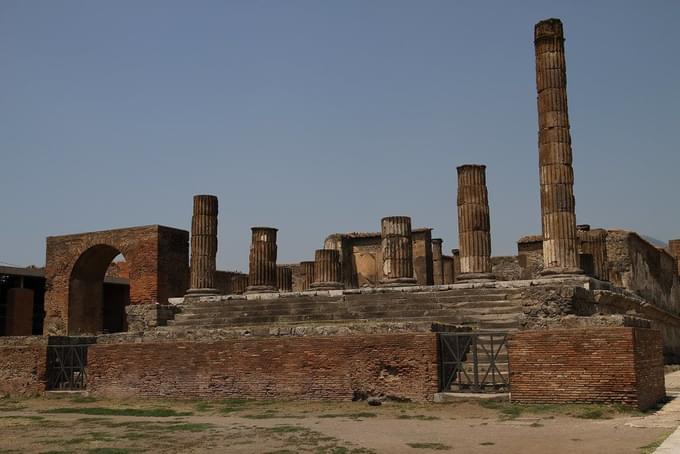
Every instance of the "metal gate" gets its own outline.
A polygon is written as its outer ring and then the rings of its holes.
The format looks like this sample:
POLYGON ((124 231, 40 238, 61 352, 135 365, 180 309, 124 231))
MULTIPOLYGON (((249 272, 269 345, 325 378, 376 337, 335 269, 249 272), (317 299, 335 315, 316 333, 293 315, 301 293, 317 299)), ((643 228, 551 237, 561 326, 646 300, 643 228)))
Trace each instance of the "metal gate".
POLYGON ((71 344, 67 338, 60 338, 62 342, 52 345, 48 343, 47 350, 47 390, 82 390, 86 389, 87 383, 87 353, 90 343, 78 343, 77 340, 71 344))
POLYGON ((452 391, 465 392, 503 392, 509 390, 509 373, 507 351, 507 332, 471 332, 444 332, 438 333, 439 343, 439 365, 440 371, 439 390, 446 392, 452 391))

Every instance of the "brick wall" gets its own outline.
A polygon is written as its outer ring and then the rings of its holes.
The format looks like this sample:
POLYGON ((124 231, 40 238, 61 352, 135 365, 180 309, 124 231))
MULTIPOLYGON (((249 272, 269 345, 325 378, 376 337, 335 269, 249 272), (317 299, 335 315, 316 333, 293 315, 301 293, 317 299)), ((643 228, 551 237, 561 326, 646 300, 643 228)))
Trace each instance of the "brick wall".
POLYGON ((46 342, 30 342, 23 338, 19 340, 21 344, 11 345, 12 338, 7 338, 3 340, 4 345, 0 345, 0 396, 34 396, 43 393, 45 389, 46 347, 46 342))
POLYGON ((52 237, 47 238, 46 257, 45 334, 53 335, 95 333, 102 331, 102 280, 112 260, 121 252, 129 266, 130 291, 130 304, 166 303, 168 297, 183 296, 188 285, 188 232, 167 227, 153 225, 146 226, 52 237))
POLYGON ((622 403, 647 408, 665 396, 662 347, 660 332, 654 330, 625 327, 595 327, 597 328, 524 331, 511 334, 508 347, 510 366, 511 398, 516 403, 558 403, 579 402, 622 403))
POLYGON ((89 389, 96 395, 114 397, 140 396, 147 397, 256 398, 265 399, 326 399, 349 400, 354 397, 380 394, 417 401, 431 400, 437 389, 437 346, 435 333, 364 335, 323 337, 259 338, 237 339, 210 343, 198 342, 168 343, 100 344, 90 346, 88 358, 89 389))

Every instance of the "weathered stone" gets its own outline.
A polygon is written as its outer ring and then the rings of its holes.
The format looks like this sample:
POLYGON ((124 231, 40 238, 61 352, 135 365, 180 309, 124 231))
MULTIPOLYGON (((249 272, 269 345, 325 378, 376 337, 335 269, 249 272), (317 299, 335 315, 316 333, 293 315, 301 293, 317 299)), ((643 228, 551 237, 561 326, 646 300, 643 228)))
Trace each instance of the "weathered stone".
POLYGON ((587 274, 604 281, 609 280, 607 253, 607 231, 603 229, 595 229, 591 230, 589 225, 580 225, 576 227, 579 240, 579 252, 580 268, 587 274))
POLYGON ((252 239, 250 251, 249 266, 249 285, 246 290, 247 293, 268 293, 275 292, 277 288, 277 273, 276 268, 277 248, 276 241, 277 229, 268 227, 251 227, 252 239))
POLYGON ((288 266, 282 266, 278 265, 277 268, 277 286, 280 292, 292 292, 292 269, 288 266))
POLYGON ((573 191, 573 176, 571 144, 568 115, 566 84, 566 67, 564 53, 564 41, 562 25, 560 19, 550 19, 539 22, 535 27, 536 80, 538 96, 539 136, 539 155, 543 241, 544 274, 565 274, 580 273, 578 258, 578 240, 576 231, 575 202, 573 191))
POLYGON ((302 285, 301 291, 305 291, 311 288, 311 286, 314 281, 314 269, 315 261, 305 261, 300 263, 301 271, 301 279, 302 285))
POLYGON ((217 231, 218 215, 218 200, 216 196, 210 195, 195 195, 193 201, 193 207, 191 239, 190 288, 186 295, 206 295, 218 293, 215 283, 216 263, 216 256, 218 245, 217 231))
POLYGON ((315 251, 314 274, 314 281, 311 285, 311 289, 316 290, 333 290, 342 289, 343 286, 341 280, 342 276, 341 271, 341 267, 339 259, 339 251, 332 249, 321 249, 315 251))
POLYGON ((392 286, 415 285, 417 282, 413 274, 413 248, 411 236, 411 218, 404 216, 395 216, 391 217, 386 217, 381 220, 381 246, 383 262, 383 279, 380 285, 387 286, 392 286))
POLYGON ((439 238, 432 238, 432 250, 433 272, 434 285, 440 285, 444 284, 444 266, 442 254, 442 246, 443 240, 439 238))
POLYGON ((464 165, 457 168, 458 176, 458 195, 457 199, 461 272, 457 277, 457 281, 484 280, 493 280, 491 260, 490 219, 485 174, 486 165, 464 165))
POLYGON ((676 262, 676 269, 679 276, 680 276, 680 239, 669 240, 669 248, 671 255, 675 258, 676 262))

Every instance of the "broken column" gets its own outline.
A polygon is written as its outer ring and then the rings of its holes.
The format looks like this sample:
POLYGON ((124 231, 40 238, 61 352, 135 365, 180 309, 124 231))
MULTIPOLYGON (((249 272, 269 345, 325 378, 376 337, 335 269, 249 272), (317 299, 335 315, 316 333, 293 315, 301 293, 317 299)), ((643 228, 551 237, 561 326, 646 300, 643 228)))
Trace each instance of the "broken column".
POLYGON ((334 249, 320 249, 315 251, 314 274, 314 281, 311 285, 311 289, 316 290, 335 290, 343 288, 341 271, 341 267, 339 259, 339 251, 334 249))
POLYGON ((580 267, 585 273, 594 277, 600 280, 609 281, 607 251, 606 241, 607 237, 607 231, 603 229, 590 229, 590 225, 584 224, 577 226, 577 234, 579 241, 579 261, 580 267))
POLYGON ((680 277, 680 239, 669 240, 669 249, 671 254, 676 260, 677 272, 680 277))
POLYGON ((439 238, 433 238, 431 242, 432 246, 433 275, 434 285, 440 285, 444 284, 444 263, 442 255, 442 246, 443 240, 439 238))
POLYGON ((458 167, 458 195, 457 199, 460 255, 460 273, 455 277, 459 281, 486 281, 493 280, 491 259, 490 221, 488 199, 485 176, 485 165, 464 165, 458 167))
POLYGON ((413 250, 411 226, 411 221, 410 217, 402 216, 392 216, 381 219, 381 246, 383 262, 383 277, 381 283, 384 286, 394 286, 415 285, 417 281, 414 277, 413 262, 413 250))
POLYGON ((190 288, 186 294, 192 296, 218 294, 215 286, 216 256, 218 245, 217 231, 218 201, 217 197, 212 195, 195 195, 193 201, 193 210, 191 232, 190 288))
POLYGON ((543 244, 544 275, 581 273, 578 260, 578 242, 576 230, 575 203, 573 192, 573 184, 572 153, 567 103, 565 58, 563 28, 560 19, 547 19, 536 24, 535 31, 536 81, 538 97, 539 137, 539 155, 543 244))
POLYGON ((242 294, 246 291, 248 284, 248 276, 239 274, 232 277, 231 284, 231 294, 242 294))
POLYGON ((249 275, 248 279, 249 285, 246 290, 246 293, 259 293, 276 292, 277 288, 277 273, 276 268, 277 248, 276 241, 277 229, 268 227, 251 227, 252 237, 249 260, 249 275))
POLYGON ((314 271, 315 261, 305 261, 300 263, 301 271, 301 290, 304 291, 309 290, 314 281, 314 271))
POLYGON ((280 292, 292 292, 292 270, 290 266, 281 265, 277 267, 277 287, 280 292))

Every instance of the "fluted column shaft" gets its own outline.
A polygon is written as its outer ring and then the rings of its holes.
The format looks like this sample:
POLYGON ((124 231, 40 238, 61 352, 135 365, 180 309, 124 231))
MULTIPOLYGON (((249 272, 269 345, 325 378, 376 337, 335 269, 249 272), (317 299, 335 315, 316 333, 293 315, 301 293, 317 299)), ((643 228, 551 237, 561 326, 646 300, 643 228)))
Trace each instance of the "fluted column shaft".
POLYGON ((392 216, 381 219, 381 244, 383 263, 383 278, 380 285, 389 286, 415 285, 417 281, 414 277, 413 260, 413 251, 411 221, 410 217, 402 216, 392 216))
POLYGON ((314 281, 314 275, 315 261, 305 261, 300 263, 301 269, 301 273, 302 281, 301 286, 303 291, 310 289, 314 281))
POLYGON ((573 193, 574 176, 572 166, 572 155, 570 129, 567 104, 566 75, 563 28, 560 19, 549 19, 535 25, 536 86, 538 95, 539 143, 539 156, 543 245, 544 274, 568 274, 580 272, 578 258, 578 239, 576 231, 575 200, 573 193))
POLYGON ((343 289, 339 251, 334 249, 320 249, 315 251, 314 274, 314 281, 311 285, 311 288, 317 290, 343 289))
POLYGON ((460 280, 485 280, 492 279, 490 225, 490 219, 485 174, 486 165, 464 165, 457 168, 458 176, 458 195, 457 199, 460 255, 460 275, 456 277, 460 280))
POLYGON ((231 284, 232 286, 230 291, 234 294, 243 294, 246 290, 248 286, 248 275, 238 275, 232 277, 231 284))
POLYGON ((195 195, 193 201, 193 208, 191 232, 190 288, 186 294, 190 295, 211 294, 218 293, 215 287, 216 257, 218 245, 217 231, 218 213, 218 200, 216 196, 210 195, 195 195))
POLYGON ((249 285, 247 288, 247 293, 271 292, 275 292, 277 288, 277 272, 276 268, 277 248, 276 241, 277 229, 268 227, 253 227, 249 261, 249 285))
POLYGON ((292 269, 288 266, 277 266, 277 287, 280 292, 292 292, 292 269))
POLYGON ((442 255, 442 247, 443 239, 435 238, 431 240, 432 246, 433 275, 434 285, 440 285, 444 284, 444 261, 442 255))

